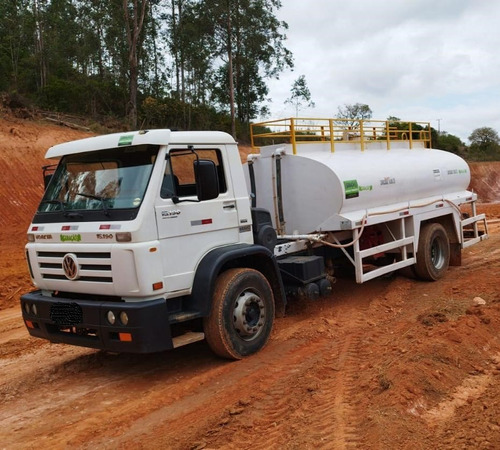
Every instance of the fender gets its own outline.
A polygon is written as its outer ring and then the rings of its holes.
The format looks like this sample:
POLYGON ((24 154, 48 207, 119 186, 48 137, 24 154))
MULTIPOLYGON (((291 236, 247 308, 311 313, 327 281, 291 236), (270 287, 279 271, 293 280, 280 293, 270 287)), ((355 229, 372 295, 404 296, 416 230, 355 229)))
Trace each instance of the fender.
POLYGON ((260 271, 267 279, 273 291, 277 316, 283 316, 286 304, 285 291, 275 256, 268 248, 259 245, 235 244, 214 249, 207 253, 199 263, 195 276, 191 295, 185 299, 185 309, 199 311, 201 316, 208 316, 211 306, 215 282, 219 274, 230 268, 247 267, 260 271))

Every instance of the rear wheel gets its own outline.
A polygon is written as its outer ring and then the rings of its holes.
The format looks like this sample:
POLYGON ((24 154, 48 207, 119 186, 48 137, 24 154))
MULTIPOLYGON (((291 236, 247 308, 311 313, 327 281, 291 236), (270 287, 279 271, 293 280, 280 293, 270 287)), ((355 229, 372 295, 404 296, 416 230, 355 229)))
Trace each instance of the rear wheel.
POLYGON ((440 223, 429 223, 422 226, 420 234, 415 271, 418 278, 425 280, 433 281, 441 278, 445 273, 449 266, 450 252, 450 246, 448 237, 444 228, 440 223))
POLYGON ((246 268, 238 268, 226 271, 217 278, 209 316, 204 319, 204 329, 207 341, 213 352, 222 357, 232 359, 240 359, 258 351, 263 348, 269 339, 274 319, 274 302, 272 290, 266 278, 258 271, 246 268))

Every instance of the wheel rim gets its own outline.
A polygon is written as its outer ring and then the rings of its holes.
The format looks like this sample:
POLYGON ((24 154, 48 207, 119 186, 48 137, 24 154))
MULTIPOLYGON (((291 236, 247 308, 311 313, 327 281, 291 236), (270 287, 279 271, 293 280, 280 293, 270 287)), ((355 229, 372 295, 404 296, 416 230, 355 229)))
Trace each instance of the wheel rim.
POLYGON ((432 241, 431 250, 431 260, 433 265, 436 269, 440 269, 444 266, 445 262, 445 254, 443 245, 442 241, 436 238, 432 241))
POLYGON ((266 313, 264 303, 258 295, 251 291, 246 290, 242 292, 235 302, 233 314, 233 325, 240 338, 246 341, 250 341, 256 338, 262 331, 264 326, 266 313))

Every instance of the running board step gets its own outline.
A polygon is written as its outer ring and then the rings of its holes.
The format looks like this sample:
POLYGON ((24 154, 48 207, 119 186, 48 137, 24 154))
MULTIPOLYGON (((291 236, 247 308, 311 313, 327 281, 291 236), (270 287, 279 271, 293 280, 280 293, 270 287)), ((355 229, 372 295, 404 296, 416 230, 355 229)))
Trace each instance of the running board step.
POLYGON ((201 332, 188 332, 184 334, 173 338, 172 337, 173 347, 176 348, 182 346, 202 340, 205 338, 205 334, 201 332))

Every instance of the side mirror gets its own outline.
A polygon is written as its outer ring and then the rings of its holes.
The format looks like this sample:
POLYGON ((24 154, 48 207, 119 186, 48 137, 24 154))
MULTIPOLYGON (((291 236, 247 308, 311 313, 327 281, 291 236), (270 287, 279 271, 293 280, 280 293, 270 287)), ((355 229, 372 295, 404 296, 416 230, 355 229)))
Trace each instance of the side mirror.
POLYGON ((197 193, 199 201, 209 200, 218 197, 219 193, 219 184, 216 164, 210 160, 195 160, 193 163, 196 182, 197 193))
POLYGON ((47 165, 42 167, 44 184, 44 189, 46 189, 52 177, 57 166, 57 165, 53 164, 55 165, 47 165))
POLYGON ((53 174, 48 174, 50 175, 44 175, 43 180, 44 178, 44 189, 47 189, 48 184, 49 184, 51 179, 52 179, 53 174))

